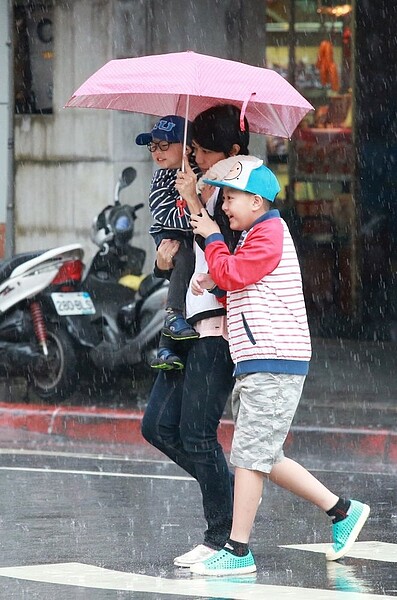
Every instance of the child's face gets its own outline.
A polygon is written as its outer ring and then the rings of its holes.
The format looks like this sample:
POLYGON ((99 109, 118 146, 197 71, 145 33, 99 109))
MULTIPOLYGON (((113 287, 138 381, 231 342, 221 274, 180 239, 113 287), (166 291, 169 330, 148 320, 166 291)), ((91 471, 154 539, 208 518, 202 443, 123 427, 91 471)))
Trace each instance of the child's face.
POLYGON ((157 164, 159 168, 166 169, 180 169, 182 165, 183 149, 182 143, 168 143, 168 149, 162 150, 158 144, 164 147, 166 144, 165 142, 155 138, 154 137, 153 142, 154 152, 151 152, 153 160, 157 164))
POLYGON ((240 231, 249 229, 257 218, 266 212, 263 200, 260 196, 231 188, 225 187, 223 190, 223 201, 222 208, 229 219, 230 229, 240 231))

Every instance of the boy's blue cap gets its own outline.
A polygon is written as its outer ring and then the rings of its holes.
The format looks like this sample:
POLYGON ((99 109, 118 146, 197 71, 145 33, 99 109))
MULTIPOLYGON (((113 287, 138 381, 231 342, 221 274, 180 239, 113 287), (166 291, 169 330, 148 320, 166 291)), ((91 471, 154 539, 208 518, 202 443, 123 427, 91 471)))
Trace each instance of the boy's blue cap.
POLYGON ((246 157, 241 157, 222 180, 213 180, 203 179, 204 183, 218 187, 228 187, 261 196, 271 202, 274 201, 281 188, 275 175, 270 169, 263 165, 263 161, 254 157, 248 156, 246 157))
MULTIPOLYGON (((146 145, 156 139, 170 142, 171 143, 176 143, 178 142, 183 143, 184 135, 185 119, 182 117, 174 115, 167 115, 169 116, 162 117, 154 126, 150 132, 146 133, 142 133, 137 136, 135 141, 137 145, 146 145)), ((189 142, 189 124, 188 122, 188 144, 189 142)))

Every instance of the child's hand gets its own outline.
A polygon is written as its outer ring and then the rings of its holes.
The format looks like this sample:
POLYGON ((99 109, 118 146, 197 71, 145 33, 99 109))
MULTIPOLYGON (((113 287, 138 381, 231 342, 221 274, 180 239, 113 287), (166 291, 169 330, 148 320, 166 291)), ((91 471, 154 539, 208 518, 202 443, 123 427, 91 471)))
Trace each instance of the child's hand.
POLYGON ((195 273, 191 280, 191 289, 192 293, 196 296, 203 295, 204 290, 209 290, 213 288, 215 284, 211 276, 207 273, 195 273))
POLYGON ((191 217, 190 222, 194 233, 202 236, 205 238, 214 233, 219 233, 220 229, 215 221, 211 219, 206 210, 202 208, 199 214, 192 214, 191 217))

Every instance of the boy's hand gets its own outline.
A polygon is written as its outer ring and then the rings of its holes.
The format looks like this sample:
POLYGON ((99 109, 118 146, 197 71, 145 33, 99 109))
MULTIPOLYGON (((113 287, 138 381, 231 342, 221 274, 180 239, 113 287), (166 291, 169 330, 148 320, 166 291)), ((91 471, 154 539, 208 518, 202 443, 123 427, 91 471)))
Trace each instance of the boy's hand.
POLYGON ((211 219, 206 210, 202 208, 199 214, 192 214, 191 217, 190 222, 194 233, 202 236, 205 238, 214 233, 219 233, 220 229, 215 221, 211 219))
POLYGON ((192 276, 191 282, 191 290, 194 296, 203 295, 204 290, 209 290, 213 288, 215 284, 211 276, 207 273, 197 273, 192 276))

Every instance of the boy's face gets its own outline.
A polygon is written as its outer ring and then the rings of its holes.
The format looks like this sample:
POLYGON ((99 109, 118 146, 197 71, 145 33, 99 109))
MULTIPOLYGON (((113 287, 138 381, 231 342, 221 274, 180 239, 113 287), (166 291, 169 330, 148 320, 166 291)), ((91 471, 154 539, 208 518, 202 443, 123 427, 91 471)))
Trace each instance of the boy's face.
POLYGON ((260 196, 247 192, 242 191, 227 187, 223 187, 223 201, 222 208, 229 219, 230 229, 239 231, 248 230, 257 219, 266 212, 265 204, 263 200, 260 196))
POLYGON ((159 168, 166 169, 180 169, 182 165, 183 150, 183 146, 181 142, 175 143, 168 143, 168 149, 164 150, 161 149, 160 146, 165 147, 167 143, 158 139, 154 138, 152 142, 154 147, 154 152, 151 152, 153 160, 157 164, 159 168))

